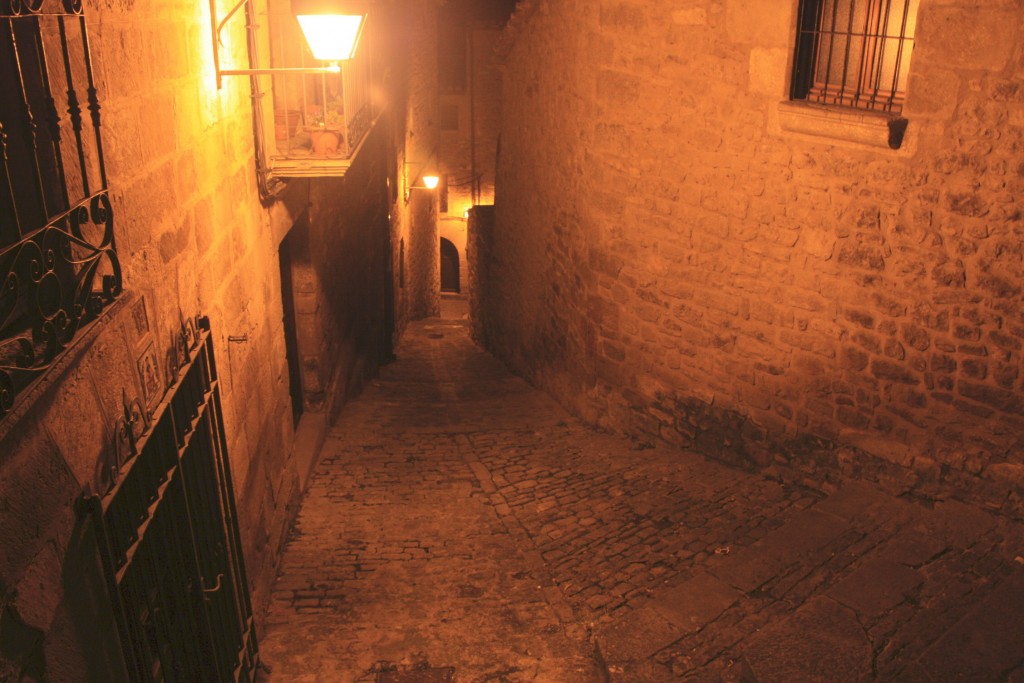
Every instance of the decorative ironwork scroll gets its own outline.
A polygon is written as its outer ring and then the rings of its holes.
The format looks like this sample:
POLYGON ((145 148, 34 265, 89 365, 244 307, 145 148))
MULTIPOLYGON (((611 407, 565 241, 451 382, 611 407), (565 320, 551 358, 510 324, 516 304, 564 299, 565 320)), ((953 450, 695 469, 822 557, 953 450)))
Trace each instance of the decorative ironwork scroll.
POLYGON ((81 0, 0 0, 0 89, 6 94, 0 100, 0 420, 10 413, 23 391, 49 369, 74 340, 122 291, 121 271, 115 248, 112 208, 108 194, 100 131, 100 108, 81 0))

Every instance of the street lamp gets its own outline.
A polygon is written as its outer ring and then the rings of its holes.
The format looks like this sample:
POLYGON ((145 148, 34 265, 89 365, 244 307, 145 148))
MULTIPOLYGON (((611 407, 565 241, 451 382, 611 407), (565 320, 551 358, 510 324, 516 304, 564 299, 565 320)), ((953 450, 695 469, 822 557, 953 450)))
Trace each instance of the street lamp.
POLYGON ((440 177, 435 173, 431 162, 433 158, 433 151, 427 161, 422 164, 411 162, 405 162, 405 175, 406 181, 405 200, 408 204, 413 189, 421 189, 434 190, 439 186, 440 177), (415 184, 418 180, 423 184, 415 184), (410 174, 410 166, 412 171, 410 174))
POLYGON ((330 62, 343 61, 354 57, 367 15, 366 7, 361 3, 342 0, 292 0, 292 10, 297 19, 306 40, 315 59, 330 62))
MULTIPOLYGON (((366 3, 349 0, 292 0, 292 10, 297 19, 314 58, 328 64, 320 67, 280 67, 260 69, 221 69, 220 60, 221 35, 227 23, 238 11, 252 2, 252 0, 239 0, 223 18, 218 21, 217 0, 210 0, 210 11, 213 34, 213 56, 218 88, 222 87, 222 77, 233 75, 252 75, 286 73, 297 74, 336 74, 341 72, 340 62, 354 57, 367 17, 366 3)), ((247 20, 246 31, 255 31, 255 26, 247 20)))

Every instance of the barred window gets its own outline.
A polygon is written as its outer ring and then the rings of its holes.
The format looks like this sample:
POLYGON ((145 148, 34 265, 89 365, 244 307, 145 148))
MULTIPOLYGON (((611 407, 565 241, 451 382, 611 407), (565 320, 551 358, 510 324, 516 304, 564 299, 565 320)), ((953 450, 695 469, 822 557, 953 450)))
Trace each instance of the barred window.
POLYGON ((792 86, 791 99, 900 114, 904 101, 919 0, 801 0, 792 86))
POLYGON ((121 267, 115 248, 113 207, 109 197, 101 134, 101 102, 94 73, 83 3, 72 0, 3 0, 0 4, 0 261, 0 433, 7 418, 19 411, 19 402, 77 341, 122 291, 121 267))

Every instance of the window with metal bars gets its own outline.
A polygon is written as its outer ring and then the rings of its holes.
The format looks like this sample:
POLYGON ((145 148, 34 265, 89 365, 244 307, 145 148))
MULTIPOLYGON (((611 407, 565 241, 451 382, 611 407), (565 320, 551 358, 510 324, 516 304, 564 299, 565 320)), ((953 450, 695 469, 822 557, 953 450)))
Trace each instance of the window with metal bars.
POLYGON ((898 114, 904 103, 919 0, 801 0, 800 6, 791 99, 898 114))
POLYGON ((0 0, 0 259, 0 422, 17 412, 19 401, 83 335, 84 331, 122 291, 121 266, 115 248, 113 207, 109 198, 101 134, 101 107, 82 0, 0 0))

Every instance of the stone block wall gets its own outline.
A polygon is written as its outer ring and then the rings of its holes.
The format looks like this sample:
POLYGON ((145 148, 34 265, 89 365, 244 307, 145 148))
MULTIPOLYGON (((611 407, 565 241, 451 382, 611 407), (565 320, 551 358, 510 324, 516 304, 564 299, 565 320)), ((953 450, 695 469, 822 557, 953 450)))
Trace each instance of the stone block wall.
POLYGON ((440 212, 440 236, 451 241, 459 251, 461 292, 468 293, 470 285, 469 270, 471 265, 466 256, 467 224, 466 212, 476 205, 493 205, 495 168, 501 121, 501 66, 499 46, 502 29, 492 24, 467 19, 466 50, 467 87, 464 92, 454 93, 442 92, 440 97, 441 107, 453 107, 457 113, 457 128, 439 130, 440 168, 449 180, 447 187, 442 186, 439 191, 446 192, 447 212, 440 212))
POLYGON ((469 37, 471 44, 470 52, 472 101, 471 109, 473 132, 473 148, 472 155, 479 180, 479 195, 476 202, 479 206, 493 204, 496 165, 503 109, 502 94, 502 67, 500 45, 501 32, 495 27, 487 24, 478 24, 473 27, 469 37))
POLYGON ((1024 478, 1024 331, 1021 191, 1024 187, 1024 18, 1016 1, 922 0, 904 117, 910 122, 900 150, 845 139, 852 122, 825 129, 792 125, 787 97, 797 1, 706 0, 677 7, 653 0, 570 0, 562 3, 522 2, 508 28, 503 123, 485 336, 496 353, 590 421, 647 439, 662 439, 744 466, 822 487, 841 475, 863 477, 891 490, 929 497, 953 496, 1020 516, 1024 478))
MULTIPOLYGON (((200 313, 210 317, 244 553, 259 625, 312 456, 296 453, 284 335, 279 244, 303 216, 307 258, 293 271, 298 318, 312 311, 314 321, 298 331, 314 367, 302 379, 318 387, 324 403, 306 407, 332 413, 373 373, 390 344, 394 318, 408 319, 406 309, 392 310, 388 183, 391 125, 380 127, 344 180, 292 180, 277 199, 263 203, 257 192, 249 79, 229 76, 217 89, 212 62, 209 7, 206 3, 86 1, 86 14, 102 111, 104 149, 125 293, 0 429, 0 678, 23 670, 53 681, 117 681, 116 636, 108 617, 105 590, 97 572, 94 536, 75 514, 75 502, 83 492, 100 490, 103 469, 109 466, 122 394, 142 395, 136 360, 148 345, 162 358, 181 320, 200 313)), ((241 19, 226 31, 224 64, 246 65, 241 19)))
POLYGON ((405 67, 395 75, 402 85, 402 97, 396 104, 397 128, 403 135, 399 149, 398 169, 399 185, 398 200, 393 215, 405 245, 405 287, 401 294, 401 306, 412 319, 440 315, 440 273, 438 212, 439 208, 437 192, 422 188, 420 177, 429 170, 437 172, 439 148, 438 103, 437 9, 431 2, 404 5, 399 11, 401 19, 396 25, 396 44, 409 55, 405 67))
POLYGON ((473 339, 484 348, 493 348, 487 336, 488 331, 493 329, 496 325, 489 316, 491 309, 489 305, 494 296, 489 289, 493 282, 493 274, 489 268, 495 260, 491 248, 494 243, 494 234, 495 213, 493 205, 473 207, 467 220, 467 237, 466 250, 468 266, 466 273, 470 327, 473 339))
POLYGON ((496 154, 501 123, 501 64, 499 46, 502 33, 500 28, 484 23, 470 23, 466 36, 467 87, 464 93, 441 93, 441 104, 454 107, 458 112, 458 129, 440 131, 441 168, 448 175, 451 183, 448 189, 448 213, 455 218, 462 218, 465 211, 473 205, 474 173, 478 178, 479 195, 476 199, 476 204, 488 205, 493 203, 496 154))
POLYGON ((341 408, 344 399, 358 393, 367 379, 374 374, 380 362, 388 360, 392 349, 392 287, 390 263, 391 249, 388 214, 387 173, 387 142, 385 126, 380 126, 369 135, 359 156, 342 179, 315 179, 310 182, 310 210, 309 261, 317 277, 317 293, 323 312, 317 327, 321 335, 320 346, 323 350, 319 357, 328 378, 328 411, 333 417, 341 408))

